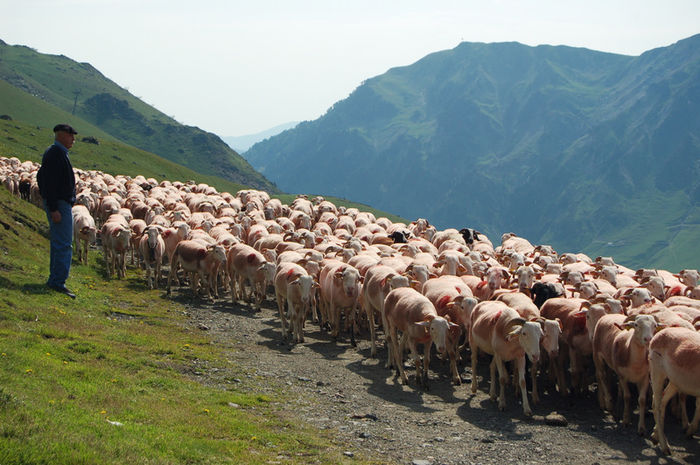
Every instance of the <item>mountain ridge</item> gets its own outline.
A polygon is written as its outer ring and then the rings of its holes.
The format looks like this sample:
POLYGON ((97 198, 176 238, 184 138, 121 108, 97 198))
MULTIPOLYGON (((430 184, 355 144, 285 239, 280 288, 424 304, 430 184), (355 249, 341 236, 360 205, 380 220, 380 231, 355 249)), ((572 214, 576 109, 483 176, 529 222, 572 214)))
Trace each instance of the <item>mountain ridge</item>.
POLYGON ((598 255, 619 254, 620 260, 634 266, 652 263, 670 268, 697 267, 700 253, 685 253, 681 259, 668 259, 662 251, 687 245, 700 238, 697 228, 684 226, 678 218, 695 217, 697 207, 684 192, 700 192, 697 184, 700 124, 700 88, 700 34, 670 46, 645 52, 637 57, 564 46, 528 46, 512 42, 492 44, 464 43, 451 50, 433 53, 408 66, 398 67, 364 81, 349 97, 334 104, 323 116, 256 145, 244 154, 254 167, 287 191, 313 190, 341 196, 356 192, 355 199, 409 218, 425 217, 440 227, 472 226, 493 237, 512 230, 537 242, 549 241, 559 250, 579 250, 598 255))
POLYGON ((222 176, 230 181, 279 193, 276 186, 253 169, 249 163, 214 134, 192 126, 183 125, 144 102, 116 84, 89 63, 79 63, 63 55, 42 54, 31 48, 23 45, 8 45, 4 41, 0 45, 0 79, 67 112, 80 117, 114 137, 136 147, 150 152, 208 175, 222 176))

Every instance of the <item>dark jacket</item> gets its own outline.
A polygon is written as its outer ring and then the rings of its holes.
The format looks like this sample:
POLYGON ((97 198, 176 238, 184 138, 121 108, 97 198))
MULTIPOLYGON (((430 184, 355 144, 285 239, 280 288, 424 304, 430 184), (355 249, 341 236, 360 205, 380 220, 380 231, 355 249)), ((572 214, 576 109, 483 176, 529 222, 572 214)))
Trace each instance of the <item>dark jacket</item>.
POLYGON ((73 169, 66 150, 61 146, 53 144, 44 152, 42 160, 42 164, 37 174, 37 181, 42 198, 46 201, 49 211, 56 211, 58 208, 57 204, 58 200, 63 200, 73 205, 76 199, 75 180, 73 169))

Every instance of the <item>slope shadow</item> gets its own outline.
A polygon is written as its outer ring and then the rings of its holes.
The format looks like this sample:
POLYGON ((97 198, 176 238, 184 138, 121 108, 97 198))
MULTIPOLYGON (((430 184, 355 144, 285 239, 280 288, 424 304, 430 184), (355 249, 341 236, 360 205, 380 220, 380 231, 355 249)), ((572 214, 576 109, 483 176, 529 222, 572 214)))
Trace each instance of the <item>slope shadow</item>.
MULTIPOLYGON (((21 286, 21 292, 29 294, 48 294, 55 291, 48 288, 45 282, 38 283, 31 283, 25 284, 21 286)), ((8 280, 6 280, 0 276, 0 287, 10 288, 11 287, 4 282, 8 280)))
MULTIPOLYGON (((623 426, 608 413, 601 411, 594 392, 573 397, 564 397, 556 393, 540 394, 541 402, 535 406, 529 397, 534 416, 530 417, 524 416, 520 399, 515 397, 512 384, 506 389, 507 403, 504 411, 499 411, 497 404, 488 398, 488 380, 482 380, 476 395, 470 394, 466 401, 457 411, 457 415, 466 422, 473 424, 490 433, 487 439, 529 440, 532 435, 518 431, 518 425, 524 422, 555 428, 565 428, 567 434, 592 436, 617 453, 608 456, 596 455, 595 459, 607 461, 638 461, 655 464, 670 463, 660 456, 649 456, 659 451, 649 437, 655 423, 649 409, 645 418, 645 424, 648 432, 643 438, 637 434, 636 427, 638 417, 636 410, 632 417, 632 426, 623 426), (552 414, 562 415, 566 420, 566 426, 555 426, 548 423, 546 417, 552 414), (655 449, 652 453, 649 448, 655 449)), ((666 432, 671 444, 676 446, 674 453, 688 454, 679 463, 697 463, 700 456, 700 441, 684 439, 679 422, 667 413, 666 432)))

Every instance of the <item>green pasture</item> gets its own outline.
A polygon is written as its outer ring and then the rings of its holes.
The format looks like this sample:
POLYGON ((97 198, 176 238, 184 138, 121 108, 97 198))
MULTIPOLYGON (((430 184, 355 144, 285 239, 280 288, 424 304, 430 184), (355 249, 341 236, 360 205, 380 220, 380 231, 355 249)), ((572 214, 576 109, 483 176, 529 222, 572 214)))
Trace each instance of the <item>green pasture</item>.
POLYGON ((255 464, 282 463, 303 464, 370 463, 360 458, 343 457, 341 445, 334 443, 331 432, 320 432, 295 420, 289 406, 295 399, 282 387, 270 386, 269 379, 261 380, 230 361, 230 349, 215 345, 205 332, 188 328, 185 306, 163 296, 160 290, 148 291, 140 271, 130 269, 125 280, 108 280, 100 253, 92 252, 88 265, 74 264, 68 284, 79 295, 75 301, 45 288, 49 249, 45 215, 41 210, 12 196, 0 187, 0 464, 23 464, 255 464), (217 382, 200 383, 192 373, 203 368, 228 375, 217 382), (233 377, 244 381, 229 382, 233 377))

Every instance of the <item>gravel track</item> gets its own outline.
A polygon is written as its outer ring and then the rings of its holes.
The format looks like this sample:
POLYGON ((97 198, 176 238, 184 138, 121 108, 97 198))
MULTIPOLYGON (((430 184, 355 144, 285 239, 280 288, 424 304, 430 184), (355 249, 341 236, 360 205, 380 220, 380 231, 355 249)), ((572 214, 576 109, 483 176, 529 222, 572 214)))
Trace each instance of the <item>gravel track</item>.
MULTIPOLYGON (((506 411, 501 412, 488 398, 488 357, 479 362, 479 391, 472 397, 470 388, 471 370, 463 363, 460 368, 463 384, 455 387, 450 381, 448 364, 432 357, 430 390, 422 390, 415 386, 415 378, 411 375, 406 386, 385 366, 386 350, 381 346, 377 359, 369 358, 370 344, 366 336, 359 336, 357 348, 344 341, 334 342, 314 324, 306 322, 305 343, 293 345, 282 344, 276 305, 268 298, 260 312, 254 313, 250 307, 222 300, 214 303, 190 299, 184 287, 177 299, 188 303, 191 330, 207 331, 214 341, 229 351, 229 357, 251 377, 265 380, 257 385, 272 392, 281 388, 295 394, 296 400, 287 410, 291 416, 321 429, 331 431, 350 456, 372 457, 387 464, 509 464, 544 463, 593 464, 666 463, 700 464, 700 441, 683 437, 678 421, 667 412, 667 434, 674 456, 661 456, 650 438, 637 436, 635 427, 621 427, 598 407, 594 393, 572 399, 563 399, 557 393, 543 392, 541 404, 533 406, 534 417, 524 417, 520 404, 509 385, 506 411)), ((242 375, 218 370, 214 372, 201 368, 193 375, 202 382, 216 384, 242 375)), ((653 418, 649 411, 646 419, 647 431, 653 430, 653 418)))

